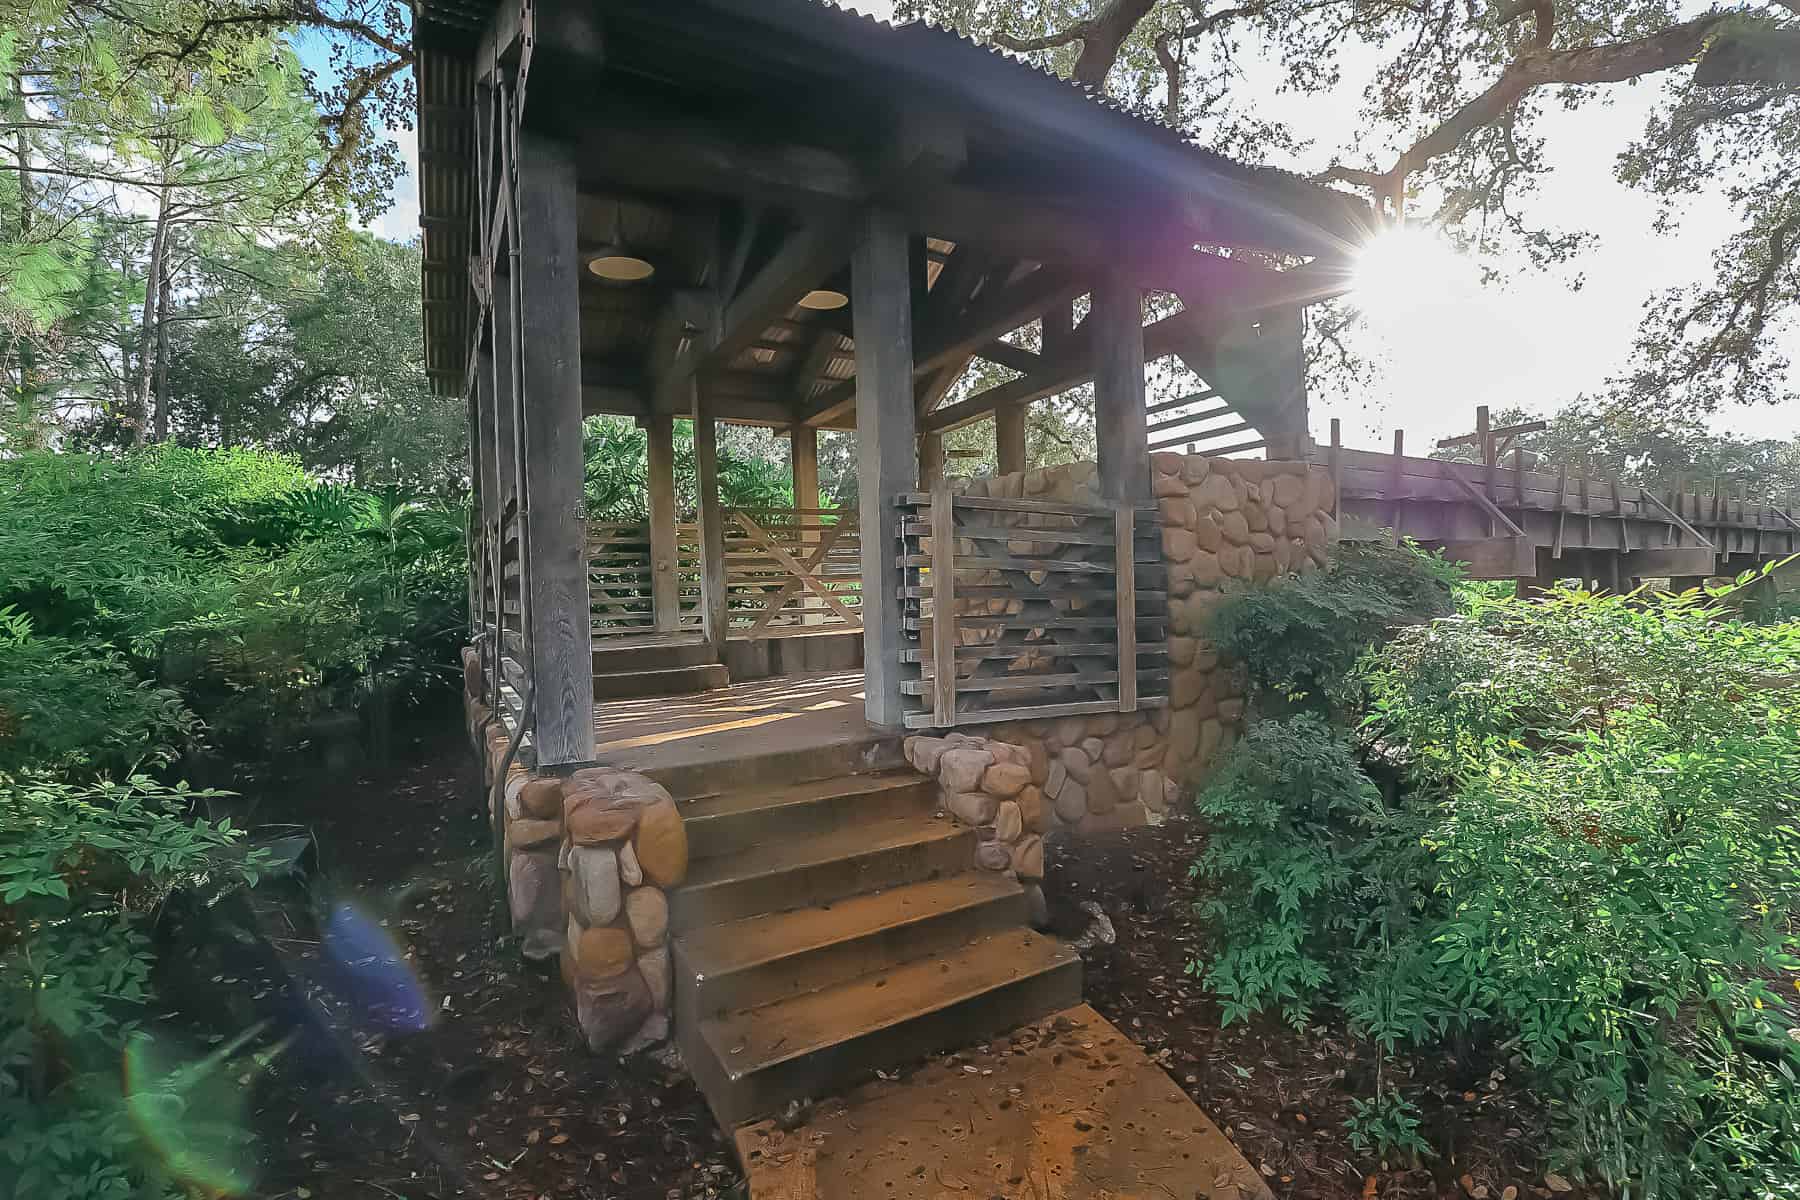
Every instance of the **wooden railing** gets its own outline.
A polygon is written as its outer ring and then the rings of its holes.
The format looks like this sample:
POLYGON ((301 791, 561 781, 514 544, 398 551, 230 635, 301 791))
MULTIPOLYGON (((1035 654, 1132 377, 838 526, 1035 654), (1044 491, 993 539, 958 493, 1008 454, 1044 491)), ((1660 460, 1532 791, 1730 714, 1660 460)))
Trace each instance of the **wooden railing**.
POLYGON ((657 584, 647 524, 608 524, 590 522, 587 527, 587 556, 593 635, 598 638, 637 633, 698 632, 702 622, 699 541, 697 527, 689 522, 676 525, 676 554, 669 577, 661 586, 672 591, 672 609, 659 623, 657 609, 657 584))
POLYGON ((471 547, 471 565, 476 606, 474 616, 477 648, 480 654, 486 688, 485 700, 513 732, 518 730, 523 720, 523 699, 527 689, 529 654, 523 608, 524 551, 516 505, 509 502, 499 517, 478 528, 471 547))
POLYGON ((759 638, 834 628, 861 629, 861 544, 856 509, 759 508, 724 508, 723 513, 727 603, 732 637, 759 638))
POLYGON ((909 699, 906 727, 931 728, 1099 712, 1126 712, 1167 703, 1168 671, 1166 655, 1167 597, 1156 510, 955 496, 943 488, 901 497, 900 544, 903 692, 909 699))

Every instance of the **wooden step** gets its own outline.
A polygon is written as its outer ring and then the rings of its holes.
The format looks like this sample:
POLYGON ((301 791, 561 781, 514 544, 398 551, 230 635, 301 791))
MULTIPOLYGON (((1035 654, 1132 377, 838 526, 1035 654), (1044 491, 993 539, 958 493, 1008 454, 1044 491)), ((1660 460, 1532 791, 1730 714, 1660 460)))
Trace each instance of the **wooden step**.
POLYGON ((714 653, 711 643, 698 636, 690 639, 647 642, 628 641, 620 644, 609 644, 604 638, 595 638, 592 647, 592 667, 594 674, 618 674, 649 670, 660 670, 714 663, 714 653))
POLYGON ((873 1072, 1007 1028, 1079 1002, 1081 961, 1068 947, 1028 930, 1017 929, 989 935, 946 954, 909 961, 838 985, 689 1025, 682 1048, 721 1124, 729 1128, 747 1120, 775 1114, 792 1099, 823 1096, 859 1081, 873 1072))
POLYGON ((677 934, 701 926, 739 920, 753 916, 830 903, 852 895, 962 872, 973 861, 975 833, 945 818, 919 815, 853 825, 759 844, 732 855, 693 861, 686 882, 670 894, 671 930, 677 934))
POLYGON ((598 702, 661 696, 685 695, 713 691, 726 687, 729 683, 728 673, 722 664, 703 663, 662 669, 632 670, 616 673, 595 674, 593 678, 594 699, 598 702))
POLYGON ((898 963, 947 952, 976 939, 1027 924, 1028 912, 1022 888, 1014 881, 993 872, 972 871, 852 897, 832 903, 691 930, 674 942, 678 1022, 763 1004, 836 985, 898 963))
POLYGON ((775 839, 839 828, 851 822, 861 824, 913 814, 930 814, 938 805, 936 782, 911 770, 874 774, 841 776, 766 789, 738 790, 693 801, 682 806, 691 858, 698 859, 729 854, 775 839))
POLYGON ((792 784, 896 770, 906 766, 900 735, 872 732, 857 738, 787 749, 773 748, 765 754, 647 769, 644 773, 664 785, 678 801, 694 800, 745 790, 764 790, 792 784))

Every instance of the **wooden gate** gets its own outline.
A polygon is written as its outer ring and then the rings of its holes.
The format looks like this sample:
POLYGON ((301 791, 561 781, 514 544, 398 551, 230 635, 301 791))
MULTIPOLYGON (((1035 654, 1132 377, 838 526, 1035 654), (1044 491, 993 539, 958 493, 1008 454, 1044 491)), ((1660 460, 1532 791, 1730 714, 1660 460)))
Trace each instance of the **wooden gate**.
POLYGON ((932 728, 1098 712, 1129 712, 1166 703, 1169 672, 1166 657, 1167 597, 1156 510, 956 496, 941 488, 929 493, 901 497, 900 556, 904 643, 902 693, 909 698, 907 728, 932 728))
POLYGON ((757 638, 833 629, 860 629, 861 578, 860 535, 856 509, 724 508, 727 595, 732 637, 757 638))

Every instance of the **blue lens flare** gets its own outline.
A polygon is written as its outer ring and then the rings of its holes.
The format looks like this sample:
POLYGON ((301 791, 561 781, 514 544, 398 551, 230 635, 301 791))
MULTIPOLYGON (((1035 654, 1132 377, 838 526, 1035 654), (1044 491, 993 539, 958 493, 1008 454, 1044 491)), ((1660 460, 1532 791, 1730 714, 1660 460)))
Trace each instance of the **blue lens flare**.
POLYGON ((377 921, 350 902, 338 902, 332 908, 323 926, 323 943, 326 959, 334 970, 336 990, 361 1013, 393 1032, 418 1032, 430 1027, 434 1011, 424 988, 395 938, 377 921))

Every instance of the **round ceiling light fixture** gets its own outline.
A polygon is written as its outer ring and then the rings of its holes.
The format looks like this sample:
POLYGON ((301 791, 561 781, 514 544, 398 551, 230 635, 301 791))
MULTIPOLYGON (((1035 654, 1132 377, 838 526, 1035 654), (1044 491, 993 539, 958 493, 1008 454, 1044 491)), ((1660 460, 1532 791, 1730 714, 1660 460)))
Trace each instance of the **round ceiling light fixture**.
POLYGON ((639 282, 654 276, 655 266, 647 260, 620 251, 608 251, 591 256, 587 263, 588 270, 595 276, 612 282, 627 283, 639 282))
POLYGON ((799 302, 800 307, 817 311, 829 311, 841 309, 849 304, 849 297, 842 292, 830 289, 815 289, 807 293, 799 302))

